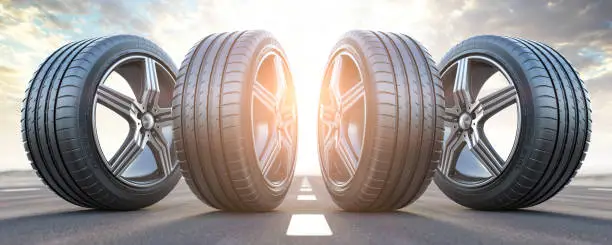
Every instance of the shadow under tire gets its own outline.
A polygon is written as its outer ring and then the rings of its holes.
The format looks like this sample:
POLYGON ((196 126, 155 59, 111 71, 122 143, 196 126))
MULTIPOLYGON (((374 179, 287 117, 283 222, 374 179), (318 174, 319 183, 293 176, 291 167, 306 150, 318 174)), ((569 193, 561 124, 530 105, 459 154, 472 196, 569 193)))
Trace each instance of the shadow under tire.
MULTIPOLYGON (((55 193, 66 201, 82 207, 109 210, 135 210, 154 204, 163 198, 174 188, 180 177, 179 171, 170 168, 156 181, 140 186, 123 181, 111 172, 110 164, 101 151, 97 141, 93 117, 104 77, 114 64, 128 56, 135 55, 141 58, 144 66, 144 59, 149 60, 168 73, 168 78, 173 83, 176 69, 171 60, 159 47, 144 38, 128 35, 118 35, 83 40, 67 44, 54 52, 39 66, 27 88, 22 108, 21 128, 24 145, 30 163, 44 183, 55 193)), ((142 151, 134 148, 134 158, 142 151)), ((165 157, 171 157, 168 148, 165 157)), ((130 102, 125 100, 127 106, 130 102)))
POLYGON ((321 90, 318 127, 318 146, 323 179, 334 202, 346 211, 387 211, 403 208, 420 197, 430 183, 435 169, 440 158, 443 135, 443 92, 436 67, 426 49, 413 39, 403 34, 360 30, 347 32, 336 45, 329 59, 321 90))
MULTIPOLYGON (((445 154, 435 177, 436 184, 447 196, 460 205, 479 210, 510 210, 524 208, 539 204, 551 198, 567 185, 580 167, 586 155, 590 139, 591 127, 591 112, 589 95, 583 82, 568 61, 555 50, 544 44, 538 42, 517 38, 485 35, 473 37, 462 42, 450 50, 444 57, 439 65, 447 99, 452 97, 453 81, 452 70, 463 62, 468 67, 475 65, 481 70, 485 68, 469 57, 475 57, 496 64, 505 71, 507 79, 514 88, 504 92, 503 89, 481 99, 469 98, 474 100, 471 106, 476 112, 486 116, 494 113, 513 103, 518 105, 518 127, 513 149, 504 161, 495 149, 491 150, 480 143, 488 141, 486 137, 479 137, 479 142, 467 144, 469 149, 477 155, 478 162, 492 166, 492 178, 479 184, 467 185, 453 177, 457 170, 456 166, 463 163, 451 154, 449 140, 445 141, 445 154), (447 79, 446 72, 451 73, 447 79)), ((473 84, 481 75, 485 78, 491 74, 486 73, 479 75, 467 68, 467 74, 473 73, 465 84, 473 84)), ((446 109, 451 113, 447 116, 449 125, 454 124, 454 113, 447 100, 446 109)), ((471 92, 473 97, 477 92, 478 88, 465 89, 471 92)), ((480 131, 482 127, 477 124, 472 130, 480 131)))
POLYGON ((297 114, 293 84, 284 53, 280 45, 269 32, 256 30, 213 34, 206 37, 196 44, 187 54, 179 71, 173 102, 175 144, 182 173, 192 192, 203 202, 211 207, 223 210, 252 212, 272 210, 282 203, 293 178, 297 145, 297 114))

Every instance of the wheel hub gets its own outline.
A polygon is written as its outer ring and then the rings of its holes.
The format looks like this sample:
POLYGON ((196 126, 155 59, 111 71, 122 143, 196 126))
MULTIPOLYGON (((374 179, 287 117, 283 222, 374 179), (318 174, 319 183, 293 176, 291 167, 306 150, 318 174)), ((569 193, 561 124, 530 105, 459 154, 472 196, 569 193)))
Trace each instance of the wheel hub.
POLYGON ((281 111, 281 108, 275 108, 275 122, 273 122, 276 126, 277 130, 282 130, 283 126, 283 115, 281 111))
POLYGON ((281 130, 283 125, 282 124, 282 120, 280 116, 281 115, 277 115, 276 122, 275 122, 277 130, 281 130))
POLYGON ((155 123, 155 122, 154 118, 152 114, 148 112, 145 112, 141 118, 141 122, 144 129, 149 130, 153 128, 155 123))
POLYGON ((337 128, 340 128, 341 120, 342 120, 342 116, 340 111, 337 111, 335 117, 335 124, 337 128))
POLYGON ((463 130, 466 130, 470 128, 473 120, 471 116, 467 113, 463 113, 459 118, 458 123, 459 123, 459 127, 463 130))

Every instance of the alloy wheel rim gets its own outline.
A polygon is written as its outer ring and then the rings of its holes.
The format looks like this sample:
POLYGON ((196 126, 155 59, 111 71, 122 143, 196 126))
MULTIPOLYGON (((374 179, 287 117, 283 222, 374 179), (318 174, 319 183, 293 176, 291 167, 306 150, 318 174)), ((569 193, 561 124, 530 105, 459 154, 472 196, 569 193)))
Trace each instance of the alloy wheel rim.
POLYGON ((354 57, 349 52, 338 52, 330 62, 331 66, 329 69, 322 87, 319 111, 319 150, 324 173, 336 186, 346 186, 353 178, 359 166, 364 145, 366 122, 366 96, 364 84, 364 77, 354 57))
POLYGON ((107 168, 113 176, 129 186, 138 187, 151 187, 167 179, 173 173, 177 166, 176 159, 172 149, 172 120, 171 103, 172 91, 175 81, 171 73, 153 58, 140 55, 134 55, 123 58, 116 62, 107 70, 97 88, 94 98, 92 118, 94 138, 97 147, 107 168), (129 126, 129 131, 122 144, 114 154, 106 154, 98 137, 111 132, 99 132, 100 120, 97 116, 97 105, 105 107, 117 115, 126 120, 129 126), (131 96, 106 85, 107 80, 113 72, 118 73, 128 84, 135 95, 131 96), (144 152, 150 152, 150 155, 145 156, 144 152))
POLYGON ((438 167, 438 172, 453 183, 466 187, 478 187, 489 183, 499 177, 506 168, 516 149, 521 125, 520 103, 515 83, 501 65, 492 59, 481 55, 473 55, 459 59, 442 72, 441 78, 444 84, 444 88, 447 99, 444 118, 446 131, 441 162, 438 167), (485 134, 484 125, 490 118, 511 106, 516 104, 516 115, 517 121, 513 144, 506 160, 502 158, 485 134), (469 151, 479 165, 489 173, 489 177, 471 177, 470 170, 458 171, 458 163, 460 155, 464 151, 469 151), (501 73, 508 83, 508 85, 480 98, 476 98, 487 81, 496 72, 501 73))
POLYGON ((293 86, 290 81, 287 64, 278 50, 272 50, 263 56, 257 66, 251 99, 251 105, 252 139, 254 143, 255 153, 260 171, 268 184, 275 187, 283 186, 289 179, 293 170, 292 163, 295 157, 295 149, 297 142, 297 108, 293 86))

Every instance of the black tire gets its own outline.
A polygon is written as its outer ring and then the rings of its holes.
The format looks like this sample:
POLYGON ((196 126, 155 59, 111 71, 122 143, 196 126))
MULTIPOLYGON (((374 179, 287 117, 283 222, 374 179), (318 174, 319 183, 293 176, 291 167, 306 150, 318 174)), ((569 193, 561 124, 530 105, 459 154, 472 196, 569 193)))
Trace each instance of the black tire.
POLYGON ((171 60, 161 49, 151 42, 140 37, 125 35, 89 39, 70 43, 57 50, 40 65, 29 84, 23 103, 21 124, 25 150, 32 166, 45 184, 59 196, 69 202, 82 207, 109 210, 130 210, 139 209, 156 203, 169 193, 180 178, 179 171, 175 171, 157 184, 146 187, 137 187, 126 184, 115 177, 108 168, 94 136, 95 132, 92 116, 98 86, 109 67, 124 56, 132 54, 137 54, 151 58, 164 65, 174 79, 175 68, 171 60))
MULTIPOLYGON (((293 125, 285 136, 292 141, 294 145, 283 145, 282 152, 263 159, 255 148, 253 124, 256 116, 267 112, 255 110, 253 96, 257 93, 254 89, 260 79, 262 83, 272 82, 278 84, 278 76, 273 80, 268 77, 259 77, 260 69, 269 69, 268 57, 273 57, 282 61, 283 81, 291 91, 281 93, 294 97, 291 77, 284 52, 279 44, 270 33, 263 31, 243 31, 239 32, 211 34, 196 44, 186 56, 179 72, 173 103, 175 144, 182 173, 189 187, 202 202, 214 208, 230 211, 268 211, 277 207, 283 200, 289 188, 294 172, 297 144, 297 128, 295 102, 291 105, 292 112, 290 121, 293 125), (273 173, 281 179, 277 183, 262 171, 264 162, 275 165, 273 173)), ((280 145, 281 138, 270 138, 280 145)), ((276 119, 267 118, 270 122, 276 119)))
POLYGON ((323 178, 327 188, 335 203, 346 211, 385 211, 399 209, 415 201, 422 194, 429 184, 440 157, 443 134, 443 92, 436 67, 426 49, 413 39, 403 34, 357 30, 346 33, 336 45, 330 57, 321 92, 321 103, 319 115, 319 153, 323 178), (341 109, 332 105, 333 90, 336 85, 330 85, 336 61, 340 67, 337 93, 347 100, 352 101, 348 94, 358 85, 363 87, 363 107, 341 100, 341 109), (351 138, 347 124, 352 124, 351 119, 358 114, 364 119, 361 130, 362 142, 358 150, 354 149, 359 142, 345 139, 351 138), (355 72, 360 73, 361 83, 346 85, 354 80, 355 72), (349 105, 354 108, 345 109, 349 105), (340 144, 336 142, 350 142, 340 144))
MULTIPOLYGON (((517 38, 486 35, 473 37, 462 42, 450 50, 444 57, 439 65, 445 90, 452 85, 452 81, 446 81, 445 72, 451 69, 458 60, 475 55, 485 57, 499 64, 506 72, 509 79, 515 86, 518 105, 518 115, 520 119, 513 150, 506 160, 500 158, 503 167, 493 179, 481 185, 468 186, 455 181, 441 171, 436 174, 435 181, 439 188, 454 201, 466 207, 482 210, 509 210, 530 207, 541 203, 552 197, 567 185, 580 167, 588 148, 591 129, 591 113, 589 96, 584 84, 567 60, 554 50, 546 45, 538 42, 517 38)), ((462 161, 448 161, 452 164, 460 164, 462 161)), ((493 148, 492 153, 498 155, 493 148)))

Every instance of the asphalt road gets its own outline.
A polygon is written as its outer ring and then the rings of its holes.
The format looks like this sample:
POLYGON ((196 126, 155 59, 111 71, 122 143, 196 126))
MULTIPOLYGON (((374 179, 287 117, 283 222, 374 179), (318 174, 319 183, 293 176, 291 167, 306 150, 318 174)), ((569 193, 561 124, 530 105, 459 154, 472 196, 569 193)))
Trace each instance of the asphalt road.
POLYGON ((285 201, 275 212, 261 213, 227 213, 214 210, 204 205, 192 195, 183 182, 166 198, 159 203, 144 210, 129 212, 104 212, 84 209, 73 206, 56 197, 36 180, 22 179, 20 183, 11 187, 0 185, 0 244, 245 244, 301 244, 310 245, 339 244, 579 244, 612 244, 612 187, 570 186, 557 196, 544 204, 525 210, 509 212, 483 212, 466 209, 451 202, 433 184, 420 200, 406 208, 396 212, 384 213, 344 213, 331 201, 319 176, 297 177, 285 201))

